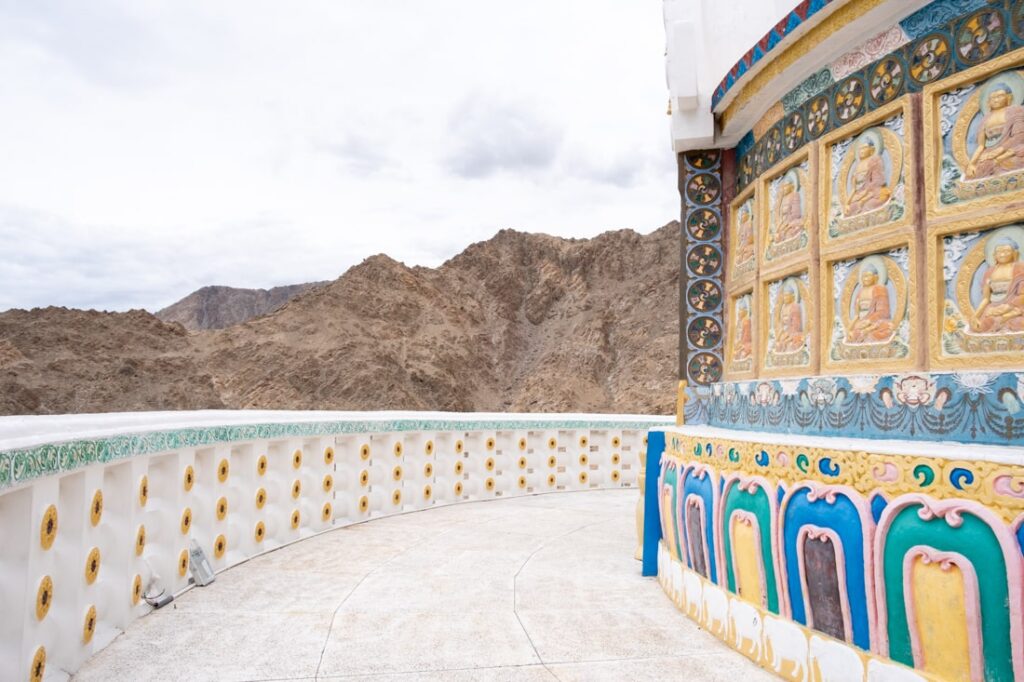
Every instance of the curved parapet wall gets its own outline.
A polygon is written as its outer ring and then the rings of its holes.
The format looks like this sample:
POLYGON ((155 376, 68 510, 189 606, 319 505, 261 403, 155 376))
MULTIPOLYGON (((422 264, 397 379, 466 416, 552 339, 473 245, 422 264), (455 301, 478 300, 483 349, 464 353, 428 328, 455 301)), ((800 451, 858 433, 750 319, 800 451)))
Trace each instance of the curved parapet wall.
POLYGON ((704 427, 685 427, 652 433, 648 476, 659 496, 660 537, 645 536, 645 556, 657 555, 659 581, 682 610, 744 655, 782 676, 793 680, 1024 680, 1024 449, 890 441, 884 442, 740 432, 704 427))
POLYGON ((194 540, 217 573, 261 553, 331 529, 379 517, 454 503, 547 492, 635 486, 648 428, 664 419, 597 415, 502 415, 203 412, 0 419, 0 649, 3 678, 39 680, 56 670, 71 673, 138 617, 152 610, 145 598, 178 593, 190 586, 191 546, 194 540))

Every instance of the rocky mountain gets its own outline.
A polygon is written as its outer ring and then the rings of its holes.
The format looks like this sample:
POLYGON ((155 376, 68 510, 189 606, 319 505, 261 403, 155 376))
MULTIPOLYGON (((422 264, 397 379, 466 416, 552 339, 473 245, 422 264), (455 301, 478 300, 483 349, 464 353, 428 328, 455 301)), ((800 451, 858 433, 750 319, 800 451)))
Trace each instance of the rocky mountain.
POLYGON ((503 230, 490 240, 473 245, 438 268, 408 267, 383 255, 373 256, 332 282, 302 292, 271 313, 221 329, 193 332, 140 311, 114 314, 51 309, 0 313, 0 411, 7 414, 213 407, 287 409, 418 409, 468 411, 568 411, 672 413, 677 341, 678 223, 673 222, 645 236, 626 229, 588 239, 568 239, 503 230))
POLYGON ((149 313, 139 310, 122 313, 111 313, 52 308, 28 310, 13 310, 0 314, 0 414, 44 414, 179 409, 225 408, 211 376, 188 351, 191 345, 188 333, 181 325, 164 323, 149 313))
POLYGON ((221 286, 206 286, 156 313, 157 317, 167 322, 178 322, 189 330, 199 330, 220 329, 273 312, 299 293, 320 285, 326 282, 309 283, 275 287, 270 289, 250 289, 221 286))

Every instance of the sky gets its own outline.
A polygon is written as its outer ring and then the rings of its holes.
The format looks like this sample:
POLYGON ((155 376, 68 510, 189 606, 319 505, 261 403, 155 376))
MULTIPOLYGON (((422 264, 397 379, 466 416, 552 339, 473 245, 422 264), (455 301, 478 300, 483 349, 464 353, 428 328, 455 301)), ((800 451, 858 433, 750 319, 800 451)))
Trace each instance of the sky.
POLYGON ((650 232, 679 214, 667 109, 661 0, 171 0, 0 0, 0 310, 52 305, 106 310, 159 309, 208 284, 261 288, 335 278, 367 257, 382 252, 409 265, 435 266, 503 228, 585 238, 616 228, 650 232))

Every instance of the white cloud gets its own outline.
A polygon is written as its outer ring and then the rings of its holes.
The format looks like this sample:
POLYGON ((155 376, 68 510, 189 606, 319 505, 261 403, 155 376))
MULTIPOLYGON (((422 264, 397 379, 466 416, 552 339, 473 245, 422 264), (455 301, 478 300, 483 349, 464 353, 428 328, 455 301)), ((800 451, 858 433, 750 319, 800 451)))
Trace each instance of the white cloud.
POLYGON ((448 0, 307 0, 299 4, 272 1, 68 0, 0 0, 0 292, 0 308, 50 304, 113 309, 162 307, 205 283, 263 287, 334 277, 370 254, 384 252, 410 264, 434 265, 503 227, 571 236, 588 236, 619 227, 650 230, 678 214, 678 202, 664 110, 662 4, 656 0, 523 0, 513 3, 448 0))

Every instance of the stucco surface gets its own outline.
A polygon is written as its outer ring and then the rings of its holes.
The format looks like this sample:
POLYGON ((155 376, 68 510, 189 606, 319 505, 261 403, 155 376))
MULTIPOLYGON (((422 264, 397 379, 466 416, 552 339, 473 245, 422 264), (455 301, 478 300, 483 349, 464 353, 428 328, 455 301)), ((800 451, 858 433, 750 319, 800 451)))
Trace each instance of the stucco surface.
POLYGON ((633 559, 635 490, 553 494, 460 505, 373 521, 327 533, 252 560, 218 575, 215 584, 186 592, 170 606, 141 619, 83 667, 74 679, 83 681, 117 679, 176 680, 366 679, 381 680, 602 680, 645 679, 756 680, 773 678, 724 646, 676 610, 653 578, 640 578, 640 564, 633 559))

